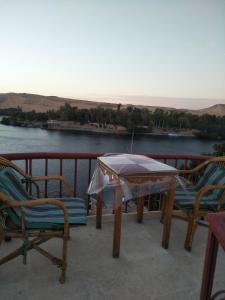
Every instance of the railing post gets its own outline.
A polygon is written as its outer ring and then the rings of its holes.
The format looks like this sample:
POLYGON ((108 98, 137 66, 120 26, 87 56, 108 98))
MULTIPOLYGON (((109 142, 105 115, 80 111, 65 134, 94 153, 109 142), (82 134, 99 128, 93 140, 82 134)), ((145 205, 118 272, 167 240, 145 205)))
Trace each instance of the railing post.
POLYGON ((74 173, 73 188, 73 192, 75 198, 76 196, 77 187, 76 189, 77 183, 77 159, 75 159, 74 162, 74 173))
MULTIPOLYGON (((48 158, 46 158, 45 161, 45 176, 48 176, 48 158)), ((49 181, 45 180, 45 197, 49 196, 48 195, 48 182, 49 181)))
MULTIPOLYGON (((60 176, 62 176, 63 172, 63 160, 64 159, 60 158, 60 176)), ((62 181, 60 181, 59 184, 59 190, 60 188, 59 193, 59 197, 62 197, 62 181)))

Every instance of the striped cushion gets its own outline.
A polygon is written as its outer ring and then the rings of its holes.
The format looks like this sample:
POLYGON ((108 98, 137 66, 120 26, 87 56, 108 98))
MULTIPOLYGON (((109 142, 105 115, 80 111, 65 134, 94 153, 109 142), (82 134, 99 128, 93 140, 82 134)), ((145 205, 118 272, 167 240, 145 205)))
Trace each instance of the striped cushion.
MULTIPOLYGON (((180 209, 192 209, 194 205, 195 199, 197 192, 191 191, 176 191, 175 195, 174 206, 180 209)), ((214 197, 210 196, 203 196, 200 203, 200 207, 201 209, 216 210, 218 202, 214 197)))
MULTIPOLYGON (((53 205, 41 205, 28 208, 21 208, 7 209, 8 214, 12 219, 16 225, 20 225, 20 216, 23 211, 27 228, 58 228, 63 226, 64 220, 63 215, 63 211, 57 207, 53 205)), ((7 167, 0 170, 0 191, 5 194, 12 199, 20 201, 25 200, 32 199, 28 194, 25 189, 21 182, 22 177, 16 172, 11 168, 7 167)), ((80 224, 85 224, 87 218, 86 216, 87 212, 86 208, 86 204, 84 200, 80 198, 74 198, 59 198, 58 200, 62 201, 65 205, 68 211, 69 217, 69 222, 71 225, 80 224)))
MULTIPOLYGON (((63 211, 57 207, 53 205, 40 205, 35 207, 27 208, 23 208, 23 212, 25 219, 28 228, 55 228, 62 227, 64 223, 63 211)), ((71 225, 80 224, 86 224, 87 218, 87 212, 86 205, 84 200, 80 198, 75 198, 69 197, 71 198, 59 198, 58 200, 62 201, 66 207, 69 215, 69 219, 68 220, 71 225)), ((20 216, 22 211, 17 210, 17 214, 20 216)))
MULTIPOLYGON (((205 186, 210 185, 217 185, 215 184, 224 185, 225 183, 225 169, 219 167, 214 164, 211 164, 211 166, 208 166, 205 171, 202 178, 201 178, 196 186, 185 190, 185 189, 181 190, 181 189, 176 191, 175 196, 175 206, 178 206, 180 208, 185 208, 189 209, 193 208, 194 203, 196 195, 199 190, 205 186)), ((202 208, 215 210, 217 207, 223 193, 223 190, 219 190, 217 189, 207 193, 201 200, 200 207, 202 208)))
POLYGON ((5 168, 0 170, 0 191, 5 194, 12 199, 17 200, 23 201, 27 200, 31 198, 25 189, 22 183, 21 182, 22 176, 9 167, 5 167, 5 168))
POLYGON ((218 167, 213 163, 209 163, 209 164, 204 171, 197 184, 196 185, 196 189, 198 190, 204 186, 208 184, 210 184, 211 180, 212 180, 213 176, 217 170, 218 167))

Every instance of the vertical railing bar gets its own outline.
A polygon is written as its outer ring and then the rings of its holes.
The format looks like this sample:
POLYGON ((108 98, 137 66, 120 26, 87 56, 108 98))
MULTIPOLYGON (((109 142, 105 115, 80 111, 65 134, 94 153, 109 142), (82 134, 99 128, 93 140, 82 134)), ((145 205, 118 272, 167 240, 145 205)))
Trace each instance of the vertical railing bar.
MULTIPOLYGON (((28 176, 28 169, 29 171, 28 164, 28 159, 25 159, 25 172, 28 176)), ((30 187, 28 185, 28 181, 26 184, 26 191, 28 191, 28 187, 30 187)))
POLYGON ((28 159, 25 159, 25 171, 27 175, 28 173, 28 159))
POLYGON ((32 159, 29 159, 29 176, 32 176, 32 159))
MULTIPOLYGON (((60 158, 60 176, 62 176, 63 172, 63 160, 64 159, 60 158)), ((60 188, 59 192, 59 196, 62 197, 62 182, 60 179, 59 186, 59 190, 60 188)))
MULTIPOLYGON (((89 186, 91 178, 91 166, 92 160, 90 157, 88 160, 88 186, 89 186)), ((88 195, 87 200, 87 215, 89 215, 90 201, 90 195, 88 195)))
MULTIPOLYGON (((45 161, 45 176, 48 176, 48 158, 46 158, 45 161)), ((45 180, 45 197, 49 196, 48 195, 48 182, 49 181, 45 180)))
POLYGON ((74 159, 74 178, 73 187, 73 191, 74 197, 76 197, 77 191, 77 159, 74 159))
POLYGON ((88 185, 90 183, 91 177, 91 166, 92 160, 93 159, 89 158, 89 162, 88 167, 89 167, 88 172, 88 185))
MULTIPOLYGON (((32 176, 32 159, 29 159, 29 176, 33 177, 32 176)), ((30 182, 30 188, 29 186, 30 191, 29 191, 32 196, 32 185, 30 182)))
POLYGON ((175 168, 177 168, 177 164, 178 160, 176 157, 175 162, 175 168))

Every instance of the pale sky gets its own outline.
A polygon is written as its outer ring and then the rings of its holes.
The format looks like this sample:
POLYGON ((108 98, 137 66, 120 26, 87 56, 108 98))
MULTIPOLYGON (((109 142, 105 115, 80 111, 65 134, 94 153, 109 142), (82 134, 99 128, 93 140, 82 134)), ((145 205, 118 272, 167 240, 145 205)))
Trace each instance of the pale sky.
POLYGON ((225 0, 43 0, 0 0, 0 92, 23 92, 47 95, 55 95, 64 97, 137 103, 149 105, 158 105, 193 108, 205 107, 217 103, 225 103, 225 0), (155 99, 147 96, 174 97, 178 99, 155 99))

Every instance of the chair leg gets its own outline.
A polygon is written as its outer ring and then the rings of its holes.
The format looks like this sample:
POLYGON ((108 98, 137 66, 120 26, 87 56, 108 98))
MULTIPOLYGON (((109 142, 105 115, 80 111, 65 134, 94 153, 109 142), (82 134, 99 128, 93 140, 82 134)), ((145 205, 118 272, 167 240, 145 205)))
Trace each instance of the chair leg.
MULTIPOLYGON (((0 265, 2 265, 7 262, 21 255, 23 255, 23 246, 20 247, 12 252, 6 256, 0 259, 0 265)), ((38 245, 47 241, 49 238, 45 239, 35 238, 33 240, 29 241, 29 244, 27 246, 27 251, 32 249, 34 248, 34 244, 38 244, 38 245)))
POLYGON ((59 281, 62 285, 65 281, 66 275, 67 262, 67 258, 68 242, 68 234, 66 234, 68 233, 64 234, 63 241, 63 247, 62 260, 61 273, 59 281))
POLYGON ((197 220, 195 216, 191 215, 190 215, 188 219, 188 226, 186 238, 185 242, 184 247, 186 250, 191 251, 192 247, 192 244, 194 236, 197 226, 197 220))

